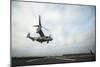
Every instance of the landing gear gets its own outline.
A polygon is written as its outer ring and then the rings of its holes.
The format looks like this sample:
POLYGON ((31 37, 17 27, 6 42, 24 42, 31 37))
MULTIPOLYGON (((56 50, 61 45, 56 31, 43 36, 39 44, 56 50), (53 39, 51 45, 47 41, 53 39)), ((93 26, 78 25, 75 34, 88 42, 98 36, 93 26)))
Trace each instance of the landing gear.
POLYGON ((41 43, 42 45, 42 40, 41 43))
POLYGON ((47 41, 47 45, 49 42, 50 41, 47 41))

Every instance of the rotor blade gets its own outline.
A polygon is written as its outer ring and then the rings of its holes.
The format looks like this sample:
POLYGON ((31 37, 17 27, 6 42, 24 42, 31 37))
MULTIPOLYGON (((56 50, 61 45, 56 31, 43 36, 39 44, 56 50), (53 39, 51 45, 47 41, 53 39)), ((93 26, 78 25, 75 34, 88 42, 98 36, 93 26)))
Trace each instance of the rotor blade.
POLYGON ((40 25, 33 25, 33 27, 38 27, 40 25))
POLYGON ((48 31, 48 29, 42 26, 42 28, 48 31))
POLYGON ((41 27, 41 16, 39 16, 39 24, 41 27))

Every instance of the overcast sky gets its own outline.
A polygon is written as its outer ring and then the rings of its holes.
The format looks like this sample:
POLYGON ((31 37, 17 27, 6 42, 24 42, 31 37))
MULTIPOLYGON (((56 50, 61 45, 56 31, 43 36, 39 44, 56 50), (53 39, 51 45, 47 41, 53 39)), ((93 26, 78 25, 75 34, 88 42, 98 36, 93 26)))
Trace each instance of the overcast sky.
POLYGON ((76 53, 89 53, 91 49, 94 53, 95 51, 95 19, 96 21, 95 14, 95 6, 84 6, 80 5, 58 4, 42 3, 28 2, 19 2, 13 1, 12 4, 12 56, 20 57, 27 56, 56 56, 65 54, 76 53), (33 42, 33 41, 27 38, 26 37, 29 32, 31 33, 31 36, 36 37, 40 35, 36 34, 36 28, 31 26, 38 24, 39 19, 39 15, 41 16, 41 20, 42 26, 46 27, 49 31, 47 31, 43 29, 44 34, 47 35, 51 34, 53 41, 50 41, 48 45, 45 41, 45 43, 42 43, 42 44, 36 41, 33 42))

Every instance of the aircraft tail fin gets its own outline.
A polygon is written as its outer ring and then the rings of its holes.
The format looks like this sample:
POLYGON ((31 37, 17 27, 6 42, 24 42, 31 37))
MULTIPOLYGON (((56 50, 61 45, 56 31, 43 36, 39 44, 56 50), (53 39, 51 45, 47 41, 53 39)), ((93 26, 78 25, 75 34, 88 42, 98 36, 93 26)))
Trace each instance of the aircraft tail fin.
POLYGON ((30 33, 28 33, 27 36, 27 38, 30 37, 30 33))

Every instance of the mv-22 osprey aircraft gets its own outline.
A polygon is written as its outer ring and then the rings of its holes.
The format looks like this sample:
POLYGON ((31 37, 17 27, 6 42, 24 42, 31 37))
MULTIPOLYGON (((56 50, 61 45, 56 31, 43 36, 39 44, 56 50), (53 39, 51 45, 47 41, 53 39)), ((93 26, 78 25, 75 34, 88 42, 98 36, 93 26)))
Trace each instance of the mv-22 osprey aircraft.
POLYGON ((38 27, 36 31, 36 33, 37 33, 41 36, 39 37, 34 37, 30 36, 30 33, 27 34, 27 38, 31 39, 33 41, 37 41, 41 43, 44 42, 50 43, 48 42, 53 40, 54 39, 50 36, 52 35, 46 36, 45 36, 42 30, 43 26, 41 24, 41 17, 39 15, 39 25, 33 25, 33 27, 38 27))

